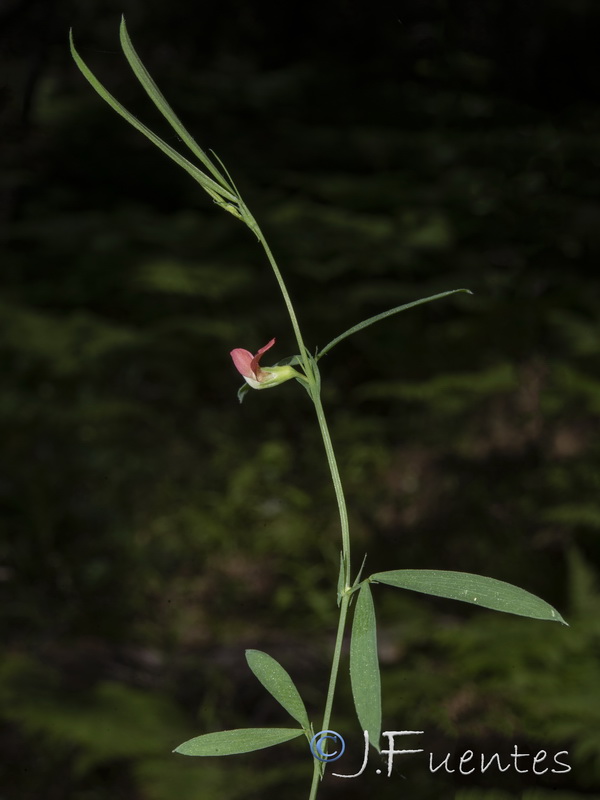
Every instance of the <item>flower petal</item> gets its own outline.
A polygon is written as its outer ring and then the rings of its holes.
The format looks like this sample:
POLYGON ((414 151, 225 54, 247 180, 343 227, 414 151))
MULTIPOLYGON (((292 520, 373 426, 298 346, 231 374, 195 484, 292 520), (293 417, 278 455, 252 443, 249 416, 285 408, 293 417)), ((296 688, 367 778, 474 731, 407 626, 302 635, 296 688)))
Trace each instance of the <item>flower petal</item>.
POLYGON ((241 348, 236 348, 230 352, 234 365, 240 374, 245 377, 254 377, 253 362, 255 358, 249 351, 241 348))
POLYGON ((264 352, 265 352, 269 349, 275 344, 276 340, 277 339, 273 338, 264 346, 260 349, 258 351, 256 355, 257 358, 260 358, 264 352))
POLYGON ((258 351, 251 361, 250 366, 251 369, 255 378, 260 380, 261 378, 260 360, 263 354, 275 344, 276 339, 274 338, 264 346, 260 349, 258 351))

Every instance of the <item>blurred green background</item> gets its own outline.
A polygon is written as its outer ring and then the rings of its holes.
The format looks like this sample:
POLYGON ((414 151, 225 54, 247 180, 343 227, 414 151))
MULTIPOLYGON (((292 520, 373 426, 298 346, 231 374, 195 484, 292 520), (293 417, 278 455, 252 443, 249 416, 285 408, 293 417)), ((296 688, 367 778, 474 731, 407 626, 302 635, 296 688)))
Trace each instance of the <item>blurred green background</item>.
MULTIPOLYGON (((368 553, 368 572, 404 566, 474 571, 518 584, 554 604, 572 625, 566 629, 376 586, 385 729, 420 730, 425 756, 398 758, 392 778, 375 775, 376 759, 357 780, 325 779, 320 797, 484 800, 600 798, 600 445, 597 434, 600 405, 600 176, 599 6, 594 0, 371 2, 340 0, 303 5, 235 0, 223 4, 149 0, 7 0, 0 10, 2 167, 0 572, 2 655, 0 670, 0 800, 227 800, 308 796, 311 765, 301 740, 267 751, 226 759, 194 760, 170 754, 175 745, 197 734, 225 728, 290 724, 245 665, 244 648, 263 649, 281 661, 297 682, 318 730, 333 645, 339 542, 334 498, 311 406, 296 382, 236 402, 239 380, 228 355, 234 346, 254 350, 276 335, 272 362, 296 352, 282 300, 259 245, 242 225, 213 205, 200 188, 105 105, 81 76, 68 54, 67 31, 72 26, 80 54, 125 105, 175 147, 182 146, 143 94, 118 47, 119 14, 125 12, 133 43, 158 84, 197 140, 223 159, 266 234, 284 272, 309 346, 314 349, 366 316, 425 295, 463 286, 474 290, 394 317, 344 342, 322 361, 324 400, 349 502, 356 564, 368 553), (488 773, 429 773, 426 754, 499 753, 506 763, 516 743, 526 753, 568 751, 569 774, 488 773)), ((359 769, 362 743, 344 670, 331 723, 349 742, 339 773, 359 769)))

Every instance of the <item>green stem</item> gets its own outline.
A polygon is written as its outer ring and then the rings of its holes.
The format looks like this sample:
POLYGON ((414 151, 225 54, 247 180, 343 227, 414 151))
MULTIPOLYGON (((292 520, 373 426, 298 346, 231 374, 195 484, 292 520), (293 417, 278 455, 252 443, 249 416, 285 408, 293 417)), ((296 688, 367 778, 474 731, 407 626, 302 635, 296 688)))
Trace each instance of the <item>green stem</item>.
POLYGON ((315 758, 313 758, 313 773, 312 780, 309 797, 309 800, 315 800, 317 793, 321 777, 321 763, 315 758))
POLYGON ((350 588, 350 541, 348 516, 345 498, 338 467, 329 431, 319 393, 314 390, 312 396, 323 441, 330 470, 338 507, 342 539, 342 551, 344 563, 344 588, 350 588))
MULTIPOLYGON (((339 620, 334 651, 324 714, 322 723, 321 730, 328 730, 330 721, 341 655, 348 609, 350 601, 350 594, 344 594, 341 600, 339 620)), ((317 782, 313 773, 313 780, 309 796, 309 800, 315 800, 319 783, 317 782)), ((322 764, 315 759, 315 768, 320 778, 322 764)))
POLYGON ((302 363, 306 374, 310 381, 312 374, 309 363, 308 352, 304 344, 297 318, 286 286, 277 264, 269 246, 263 234, 255 220, 243 202, 241 202, 240 207, 242 218, 255 234, 261 243, 274 273, 283 296, 284 300, 296 338, 302 363))
POLYGON ((342 598, 340 606, 340 613, 331 670, 325 709, 323 717, 322 730, 327 730, 330 722, 336 683, 338 674, 348 609, 350 602, 350 594, 344 594, 342 598))
POLYGON ((314 404, 330 470, 338 507, 341 528, 344 569, 345 588, 349 588, 350 580, 350 544, 348 516, 345 498, 338 467, 316 380, 308 352, 305 346, 292 302, 280 271, 274 257, 262 232, 246 207, 242 202, 241 207, 243 219, 257 236, 263 247, 275 275, 283 296, 297 341, 304 369, 310 389, 310 395, 314 404))
MULTIPOLYGON (((337 502, 342 536, 342 552, 344 584, 340 604, 340 612, 321 731, 329 727, 339 669, 348 609, 350 602, 350 540, 348 515, 344 492, 332 443, 320 396, 320 385, 317 379, 310 356, 305 346, 292 302, 279 269, 272 253, 260 229, 243 202, 240 206, 242 217, 257 236, 263 247, 281 290, 295 334, 308 384, 310 396, 313 401, 331 475, 337 502)), ((309 800, 315 800, 325 764, 314 758, 313 773, 309 800)))

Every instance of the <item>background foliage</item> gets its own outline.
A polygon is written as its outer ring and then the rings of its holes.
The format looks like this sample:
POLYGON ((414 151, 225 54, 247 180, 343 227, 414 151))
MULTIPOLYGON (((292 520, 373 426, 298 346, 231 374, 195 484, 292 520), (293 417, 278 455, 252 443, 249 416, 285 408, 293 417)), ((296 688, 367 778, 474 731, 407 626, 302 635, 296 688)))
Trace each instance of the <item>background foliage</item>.
MULTIPOLYGON (((571 623, 569 630, 374 587, 383 673, 384 729, 424 729, 421 746, 436 753, 568 750, 572 771, 566 775, 430 775, 424 761, 404 761, 390 780, 371 772, 354 781, 325 780, 323 797, 395 797, 405 787, 413 798, 564 800, 600 796, 599 445, 595 433, 600 405, 598 101, 598 5, 588 0, 369 3, 283 4, 201 4, 123 1, 16 0, 3 6, 1 128, 3 242, 0 343, 3 383, 0 396, 1 630, 1 797, 46 800, 305 797, 310 766, 299 742, 233 759, 196 762, 169 753, 190 735, 230 727, 288 723, 245 666, 244 647, 265 649, 287 666, 315 716, 322 706, 333 636, 339 546, 333 498, 310 405, 295 383, 236 403, 237 378, 227 353, 234 347, 257 348, 277 335, 277 359, 292 353, 294 340, 276 286, 252 237, 98 99, 70 61, 66 42, 70 25, 83 57, 126 106, 177 145, 140 91, 118 49, 118 15, 124 10, 134 43, 153 76, 198 141, 222 156, 282 263, 310 346, 322 345, 350 324, 390 306, 462 285, 476 292, 402 314, 345 342, 322 361, 325 400, 350 504, 356 553, 367 552, 370 572, 402 566, 476 571, 523 586, 555 604, 571 623)), ((341 685, 334 727, 360 743, 360 732, 349 714, 349 685, 341 685)))

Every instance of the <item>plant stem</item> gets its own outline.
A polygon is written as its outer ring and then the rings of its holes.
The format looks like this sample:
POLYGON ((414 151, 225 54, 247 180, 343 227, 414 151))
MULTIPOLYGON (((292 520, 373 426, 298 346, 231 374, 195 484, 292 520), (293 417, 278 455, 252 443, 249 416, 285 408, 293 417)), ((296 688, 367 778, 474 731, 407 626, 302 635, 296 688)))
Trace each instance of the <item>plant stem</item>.
MULTIPOLYGON (((321 730, 328 730, 329 728, 331 714, 340 661, 348 609, 350 601, 350 594, 344 594, 341 600, 339 620, 328 688, 326 703, 321 730)), ((315 800, 318 787, 318 783, 313 772, 313 780, 309 796, 309 800, 315 800)), ((320 769, 321 763, 315 759, 315 768, 318 776, 320 777, 321 771, 320 769)))
POLYGON ((304 343, 294 308, 286 286, 273 254, 262 232, 243 202, 241 208, 244 220, 255 234, 261 243, 275 275, 284 299, 296 338, 307 379, 311 390, 310 394, 314 404, 330 470, 339 511, 342 539, 342 547, 345 569, 344 573, 345 583, 345 588, 349 588, 350 574, 350 548, 349 527, 346 503, 340 476, 327 423, 325 417, 314 373, 309 360, 309 355, 304 343))
POLYGON ((284 300, 297 341, 299 352, 305 372, 310 381, 312 374, 309 362, 308 352, 304 344, 297 318, 286 286, 277 264, 269 246, 263 234, 255 220, 243 202, 241 202, 240 207, 242 218, 258 238, 263 247, 274 273, 283 296, 284 300))
POLYGON ((320 782, 321 776, 321 763, 315 758, 313 758, 313 773, 311 786, 309 796, 309 800, 315 800, 320 782))
POLYGON ((338 507, 342 539, 342 551, 344 563, 344 589, 350 588, 350 545, 349 526, 346 502, 338 467, 319 392, 315 391, 312 396, 323 441, 330 470, 338 507))
MULTIPOLYGON (((321 731, 327 730, 330 722, 340 662, 348 610, 350 603, 350 572, 351 568, 349 524, 345 497, 331 438, 320 396, 320 384, 313 368, 314 363, 305 347, 293 305, 279 268, 262 232, 245 205, 241 202, 240 207, 242 217, 261 242, 281 290, 295 334, 309 387, 309 392, 314 405, 335 492, 339 515, 342 539, 343 586, 340 604, 340 612, 321 731)), ((324 765, 315 758, 309 800, 315 800, 322 775, 324 765)))

